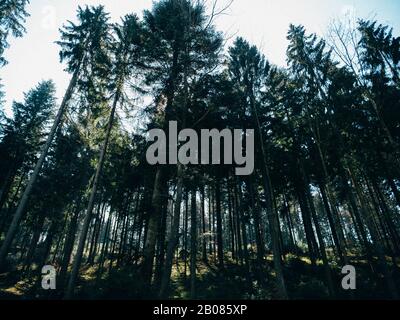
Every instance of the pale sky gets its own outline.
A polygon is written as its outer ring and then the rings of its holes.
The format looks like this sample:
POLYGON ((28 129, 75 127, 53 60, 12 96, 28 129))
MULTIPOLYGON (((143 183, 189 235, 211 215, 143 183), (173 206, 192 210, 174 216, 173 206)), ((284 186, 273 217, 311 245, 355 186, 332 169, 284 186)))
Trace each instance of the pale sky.
MULTIPOLYGON (((352 12, 355 16, 365 18, 375 17, 380 22, 393 26, 396 35, 400 35, 400 1, 396 0, 235 0, 226 15, 220 17, 216 22, 217 29, 224 32, 229 36, 242 36, 252 43, 261 48, 271 62, 281 66, 285 66, 287 42, 286 35, 290 23, 304 25, 308 32, 316 33, 323 36, 330 21, 343 15, 347 12, 352 12)), ((68 20, 74 20, 78 5, 94 5, 103 4, 111 15, 113 21, 119 21, 119 17, 132 12, 140 15, 144 9, 151 9, 153 0, 32 0, 27 9, 31 15, 28 19, 26 25, 27 32, 23 38, 10 39, 10 47, 6 52, 5 57, 9 61, 8 65, 0 69, 0 76, 6 95, 6 113, 10 116, 10 107, 13 100, 19 101, 23 99, 23 94, 42 80, 53 79, 57 87, 57 98, 62 97, 71 75, 63 71, 64 66, 59 63, 58 46, 53 42, 59 39, 58 29, 68 20)), ((219 0, 220 7, 229 0, 219 0)))

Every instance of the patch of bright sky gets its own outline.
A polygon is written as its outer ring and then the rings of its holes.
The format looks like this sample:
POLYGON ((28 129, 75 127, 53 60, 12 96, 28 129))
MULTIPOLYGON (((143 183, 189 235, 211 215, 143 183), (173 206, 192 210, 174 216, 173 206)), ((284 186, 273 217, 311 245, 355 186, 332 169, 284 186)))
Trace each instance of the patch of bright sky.
MULTIPOLYGON (((308 32, 316 33, 322 36, 325 32, 330 21, 350 12, 358 17, 369 18, 374 17, 380 21, 393 26, 397 35, 400 31, 400 1, 396 0, 235 0, 226 15, 220 16, 216 22, 217 29, 232 37, 228 44, 237 36, 242 36, 260 48, 271 62, 284 67, 286 63, 285 53, 287 45, 286 34, 290 23, 304 25, 308 32)), ((68 20, 75 20, 76 10, 78 6, 103 4, 111 15, 112 21, 119 21, 119 17, 129 13, 134 12, 140 15, 144 9, 151 9, 153 0, 31 0, 28 10, 31 15, 28 19, 26 25, 27 33, 23 38, 11 39, 10 46, 5 55, 10 64, 0 70, 0 76, 6 95, 6 114, 10 115, 10 107, 13 100, 23 100, 23 94, 42 80, 53 79, 57 86, 57 97, 62 97, 71 75, 63 71, 65 66, 59 63, 58 46, 53 42, 59 39, 58 29, 68 20)), ((229 0, 220 0, 220 7, 229 0)))

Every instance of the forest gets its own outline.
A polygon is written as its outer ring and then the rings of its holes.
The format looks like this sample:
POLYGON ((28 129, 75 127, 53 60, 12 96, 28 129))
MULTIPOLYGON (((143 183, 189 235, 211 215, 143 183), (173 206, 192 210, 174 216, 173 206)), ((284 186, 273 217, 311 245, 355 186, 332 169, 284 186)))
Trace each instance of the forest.
MULTIPOLYGON (((215 21, 230 7, 217 2, 194 0, 156 0, 145 12, 132 12, 114 23, 103 5, 77 7, 75 22, 65 21, 57 40, 60 60, 69 76, 69 83, 59 102, 56 96, 57 83, 50 79, 40 82, 11 105, 12 114, 5 114, 4 89, 0 86, 0 299, 107 299, 140 300, 153 299, 204 300, 208 299, 267 300, 308 299, 339 300, 400 299, 400 38, 395 35, 391 26, 372 19, 346 19, 333 21, 325 38, 309 32, 301 25, 290 25, 287 32, 286 68, 272 64, 258 47, 240 37, 233 39, 215 28, 215 21), (167 130, 171 121, 176 122, 178 129, 191 128, 200 134, 201 129, 253 129, 255 133, 254 172, 250 175, 236 175, 234 165, 149 164, 145 157, 149 146, 148 132, 153 129, 167 130), (56 273, 56 288, 44 290, 43 266, 53 266, 56 273), (345 266, 355 267, 357 288, 343 288, 345 266)), ((8 63, 4 55, 12 37, 25 37, 29 0, 0 0, 0 69, 8 63)))

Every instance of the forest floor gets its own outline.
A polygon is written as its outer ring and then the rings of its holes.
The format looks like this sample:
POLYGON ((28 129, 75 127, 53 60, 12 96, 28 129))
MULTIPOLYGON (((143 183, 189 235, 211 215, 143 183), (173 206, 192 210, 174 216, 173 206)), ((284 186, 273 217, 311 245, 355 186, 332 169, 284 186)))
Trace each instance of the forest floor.
MULTIPOLYGON (((197 265, 196 292, 197 299, 202 300, 208 299, 215 300, 268 300, 276 298, 272 256, 267 256, 265 265, 260 267, 254 258, 250 260, 250 273, 245 265, 238 264, 228 257, 223 269, 219 268, 211 257, 207 263, 199 261, 197 265)), ((141 285, 141 276, 137 266, 130 266, 117 269, 113 268, 110 273, 107 266, 102 276, 98 277, 97 269, 93 267, 83 267, 77 285, 75 298, 88 300, 99 299, 119 299, 124 300, 139 299, 151 299, 156 296, 150 292, 144 295, 141 285)), ((325 273, 322 262, 318 261, 316 266, 312 265, 308 257, 291 255, 285 257, 285 278, 288 292, 291 299, 330 299, 324 282, 325 273)), ((347 291, 341 290, 341 281, 344 276, 337 265, 332 264, 332 274, 336 289, 336 299, 386 299, 390 298, 385 287, 383 279, 372 272, 364 257, 352 256, 351 261, 357 271, 357 289, 352 295, 347 291)), ((63 290, 45 291, 40 288, 41 278, 36 270, 32 271, 28 274, 21 271, 21 266, 10 272, 0 274, 0 299, 60 299, 63 290)), ((185 262, 174 263, 171 278, 171 288, 170 295, 171 299, 185 300, 190 298, 190 285, 189 264, 187 264, 185 277, 185 262)), ((394 269, 393 276, 398 287, 400 287, 400 264, 394 269)), ((391 260, 387 257, 389 265, 391 260)))

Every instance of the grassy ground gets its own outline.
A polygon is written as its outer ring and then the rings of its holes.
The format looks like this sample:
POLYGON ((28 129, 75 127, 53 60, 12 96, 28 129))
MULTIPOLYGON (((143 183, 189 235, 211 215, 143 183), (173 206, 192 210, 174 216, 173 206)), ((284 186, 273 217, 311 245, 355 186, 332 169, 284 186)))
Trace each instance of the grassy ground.
MULTIPOLYGON (((249 299, 268 300, 276 298, 274 283, 275 275, 272 268, 272 256, 267 256, 265 265, 261 268, 254 259, 250 261, 250 272, 248 272, 246 266, 238 264, 227 258, 227 262, 222 270, 216 266, 215 262, 211 258, 208 263, 198 262, 197 271, 196 292, 198 300, 209 299, 221 300, 226 299, 249 299)), ((150 299, 155 298, 154 293, 142 291, 140 272, 137 267, 131 266, 104 273, 101 277, 97 277, 96 267, 82 267, 80 279, 77 284, 76 299, 150 299)), ((285 260, 285 276, 287 288, 291 299, 330 299, 324 281, 324 270, 322 264, 319 260, 316 266, 312 266, 310 260, 306 257, 302 256, 286 255, 285 260)), ((336 299, 388 299, 389 297, 382 278, 372 273, 363 257, 352 256, 351 260, 357 271, 357 289, 352 296, 341 288, 342 275, 338 266, 332 264, 332 273, 336 289, 336 299)), ((0 299, 59 299, 62 295, 62 290, 53 292, 45 291, 40 288, 40 278, 35 270, 28 274, 24 273, 18 268, 12 272, 0 274, 0 299)), ((189 266, 187 265, 187 275, 184 274, 184 261, 173 265, 170 298, 174 299, 189 299, 190 283, 189 266)), ((398 287, 400 287, 400 273, 398 267, 393 274, 398 287)))

